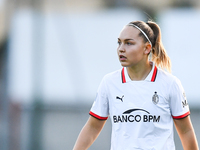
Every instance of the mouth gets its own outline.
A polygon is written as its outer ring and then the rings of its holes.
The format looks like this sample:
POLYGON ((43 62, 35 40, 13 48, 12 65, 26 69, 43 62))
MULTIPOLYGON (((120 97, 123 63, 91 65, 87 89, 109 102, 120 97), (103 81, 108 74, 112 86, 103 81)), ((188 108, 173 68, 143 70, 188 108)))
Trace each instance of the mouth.
POLYGON ((123 61, 127 59, 124 55, 119 55, 120 62, 121 61, 123 61))

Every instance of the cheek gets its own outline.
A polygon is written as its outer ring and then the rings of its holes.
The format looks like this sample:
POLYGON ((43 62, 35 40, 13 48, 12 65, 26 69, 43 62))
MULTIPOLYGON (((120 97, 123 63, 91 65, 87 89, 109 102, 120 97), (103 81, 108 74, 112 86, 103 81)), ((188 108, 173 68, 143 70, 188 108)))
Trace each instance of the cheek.
POLYGON ((119 52, 119 46, 117 46, 117 52, 119 52))
POLYGON ((135 49, 131 49, 129 52, 129 55, 133 57, 141 56, 143 54, 143 50, 138 48, 134 48, 135 49))
POLYGON ((117 53, 119 56, 119 49, 117 47, 117 53))
POLYGON ((138 61, 142 59, 143 59, 144 55, 143 56, 143 51, 141 50, 133 50, 135 51, 131 51, 128 55, 130 56, 128 57, 130 61, 135 61, 133 62, 138 61))

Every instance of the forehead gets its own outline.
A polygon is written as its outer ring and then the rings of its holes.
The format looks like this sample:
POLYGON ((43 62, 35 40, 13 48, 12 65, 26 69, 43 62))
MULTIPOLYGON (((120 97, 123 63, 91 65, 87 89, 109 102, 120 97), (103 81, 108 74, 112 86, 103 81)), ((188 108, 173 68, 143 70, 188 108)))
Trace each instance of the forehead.
POLYGON ((139 35, 140 31, 136 28, 131 26, 125 26, 122 30, 119 35, 119 39, 123 40, 124 39, 136 39, 140 38, 139 35))

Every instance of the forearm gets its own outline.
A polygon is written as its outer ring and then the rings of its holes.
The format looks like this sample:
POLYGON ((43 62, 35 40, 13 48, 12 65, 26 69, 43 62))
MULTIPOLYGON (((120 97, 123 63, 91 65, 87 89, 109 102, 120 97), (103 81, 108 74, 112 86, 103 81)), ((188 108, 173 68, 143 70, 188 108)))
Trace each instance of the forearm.
POLYGON ((184 150, 199 150, 197 140, 193 129, 190 130, 186 132, 181 134, 180 137, 183 147, 184 150))

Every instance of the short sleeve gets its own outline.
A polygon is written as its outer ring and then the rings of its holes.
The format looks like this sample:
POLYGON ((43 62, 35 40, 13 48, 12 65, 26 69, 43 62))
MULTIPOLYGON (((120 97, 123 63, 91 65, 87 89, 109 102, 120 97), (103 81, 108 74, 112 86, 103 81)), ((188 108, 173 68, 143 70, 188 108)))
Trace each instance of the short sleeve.
POLYGON ((189 108, 186 97, 184 90, 181 83, 179 79, 175 78, 175 79, 170 88, 170 106, 171 112, 173 119, 179 119, 187 117, 190 113, 189 108))
POLYGON ((107 92, 107 88, 106 84, 105 77, 104 77, 100 84, 98 89, 97 92, 95 100, 89 113, 92 116, 100 120, 107 120, 109 113, 109 106, 107 92))

